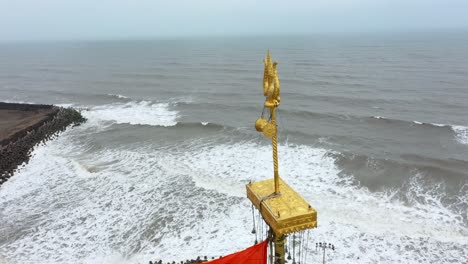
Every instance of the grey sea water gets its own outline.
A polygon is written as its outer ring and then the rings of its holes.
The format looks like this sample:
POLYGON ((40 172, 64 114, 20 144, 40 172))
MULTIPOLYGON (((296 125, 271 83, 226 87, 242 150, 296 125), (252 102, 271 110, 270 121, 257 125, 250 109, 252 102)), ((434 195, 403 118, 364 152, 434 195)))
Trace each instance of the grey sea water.
MULTIPOLYGON (((282 88, 282 104, 279 110, 280 156, 280 175, 303 195, 318 211, 319 227, 310 234, 314 240, 334 243, 338 250, 328 255, 330 263, 463 263, 467 261, 468 249, 468 32, 380 35, 331 35, 211 38, 45 43, 0 44, 0 101, 46 103, 82 108, 89 122, 64 133, 57 139, 37 148, 30 163, 0 188, 0 263, 144 263, 151 259, 181 260, 199 255, 219 256, 250 246, 255 239, 251 234, 251 214, 244 187, 247 182, 272 177, 271 146, 254 129, 253 124, 262 112, 262 60, 268 48, 279 63, 278 69, 282 88)), ((319 261, 321 256, 310 247, 311 261, 319 261)))

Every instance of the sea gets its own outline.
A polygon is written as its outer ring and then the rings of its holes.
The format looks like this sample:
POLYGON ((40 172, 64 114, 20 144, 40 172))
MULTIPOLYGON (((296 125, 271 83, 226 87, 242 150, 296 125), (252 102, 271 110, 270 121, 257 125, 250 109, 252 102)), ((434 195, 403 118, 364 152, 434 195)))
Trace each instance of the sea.
POLYGON ((126 40, 0 43, 0 101, 49 104, 79 109, 88 122, 66 130, 54 139, 35 148, 31 160, 0 188, 0 263, 146 263, 150 260, 180 261, 198 256, 218 257, 243 249, 264 238, 252 232, 252 208, 244 190, 247 183, 273 177, 271 141, 255 131, 254 122, 263 112, 263 61, 269 48, 273 59, 278 61, 278 72, 281 84, 281 104, 278 109, 279 175, 318 211, 318 227, 309 232, 308 263, 322 263, 323 252, 314 245, 319 242, 332 243, 336 250, 326 250, 326 263, 468 263, 468 32, 455 32, 336 34, 206 37, 126 40))

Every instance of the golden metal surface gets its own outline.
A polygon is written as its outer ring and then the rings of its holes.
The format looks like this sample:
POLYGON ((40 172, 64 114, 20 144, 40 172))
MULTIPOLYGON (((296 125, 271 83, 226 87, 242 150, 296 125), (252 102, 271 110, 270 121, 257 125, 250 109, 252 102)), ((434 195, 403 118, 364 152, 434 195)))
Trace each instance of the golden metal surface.
POLYGON ((264 198, 274 194, 274 178, 253 183, 246 184, 247 196, 254 205, 260 212, 267 223, 272 229, 276 237, 279 237, 283 235, 303 230, 317 227, 317 211, 309 205, 303 198, 281 179, 279 179, 279 186, 282 193, 271 198, 264 198))
POLYGON ((268 121, 264 118, 263 117, 258 119, 257 118, 255 125, 255 127, 258 132, 262 132, 265 126, 268 125, 268 121))
POLYGON ((272 62, 271 57, 270 51, 268 50, 267 56, 264 60, 264 64, 265 66, 264 70, 263 85, 263 90, 264 94, 267 98, 267 102, 269 102, 268 106, 265 104, 266 107, 278 106, 280 102, 280 84, 277 71, 277 66, 278 62, 272 62))
POLYGON ((273 153, 274 175, 273 179, 264 180, 246 185, 247 192, 247 196, 260 212, 263 218, 270 227, 274 234, 275 240, 275 264, 285 264, 285 256, 284 245, 286 241, 285 235, 303 230, 317 227, 317 212, 297 193, 279 177, 278 168, 278 153, 277 138, 276 109, 280 104, 280 84, 277 71, 277 62, 272 63, 270 51, 264 61, 264 65, 263 92, 266 97, 264 104, 264 111, 268 107, 269 115, 268 119, 264 117, 264 112, 255 124, 256 130, 263 133, 265 137, 272 139, 273 153))
POLYGON ((272 138, 273 153, 274 175, 274 179, 275 193, 280 193, 279 184, 278 161, 277 136, 276 114, 275 113, 276 107, 280 106, 280 84, 277 71, 277 66, 278 62, 272 62, 271 57, 270 51, 268 50, 267 56, 264 60, 264 66, 263 89, 264 94, 266 98, 264 106, 268 108, 270 113, 269 122, 263 116, 256 121, 255 126, 257 131, 263 132, 264 136, 268 138, 272 138))
POLYGON ((280 194, 279 175, 278 155, 277 138, 276 120, 275 109, 277 107, 273 107, 272 109, 271 107, 271 124, 274 128, 274 133, 272 137, 273 155, 274 175, 274 189, 276 194, 280 194))
POLYGON ((268 138, 273 138, 276 134, 276 128, 273 124, 269 123, 264 127, 263 128, 263 135, 268 138))
POLYGON ((285 253, 285 249, 286 237, 284 236, 277 236, 274 238, 275 250, 275 260, 274 264, 285 264, 286 262, 285 253))

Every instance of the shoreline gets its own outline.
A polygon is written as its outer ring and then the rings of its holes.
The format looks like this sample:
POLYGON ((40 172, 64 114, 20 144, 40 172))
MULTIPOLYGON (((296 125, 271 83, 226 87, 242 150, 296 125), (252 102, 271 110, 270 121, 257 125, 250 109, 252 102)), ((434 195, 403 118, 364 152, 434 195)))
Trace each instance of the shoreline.
POLYGON ((68 126, 72 125, 76 126, 87 120, 74 108, 65 108, 52 105, 32 104, 10 103, 0 102, 0 186, 13 176, 18 169, 18 167, 24 163, 28 164, 32 151, 37 144, 44 143, 49 140, 58 133, 65 130, 68 126))

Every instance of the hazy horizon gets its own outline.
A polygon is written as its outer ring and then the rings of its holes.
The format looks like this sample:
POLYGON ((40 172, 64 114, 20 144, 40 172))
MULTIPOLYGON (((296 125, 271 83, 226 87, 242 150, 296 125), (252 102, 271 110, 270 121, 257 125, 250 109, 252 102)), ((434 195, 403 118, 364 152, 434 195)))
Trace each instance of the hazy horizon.
POLYGON ((468 30, 468 2, 460 0, 446 1, 437 0, 427 1, 417 0, 409 2, 401 0, 363 1, 342 0, 294 1, 287 2, 262 0, 239 3, 223 2, 211 0, 194 1, 178 0, 169 2, 157 1, 143 1, 138 3, 123 0, 94 2, 90 0, 74 1, 45 0, 38 3, 21 0, 11 2, 0 0, 0 42, 96 40, 176 38, 207 36, 240 36, 289 34, 298 35, 348 33, 375 33, 451 31, 458 30, 468 30))

